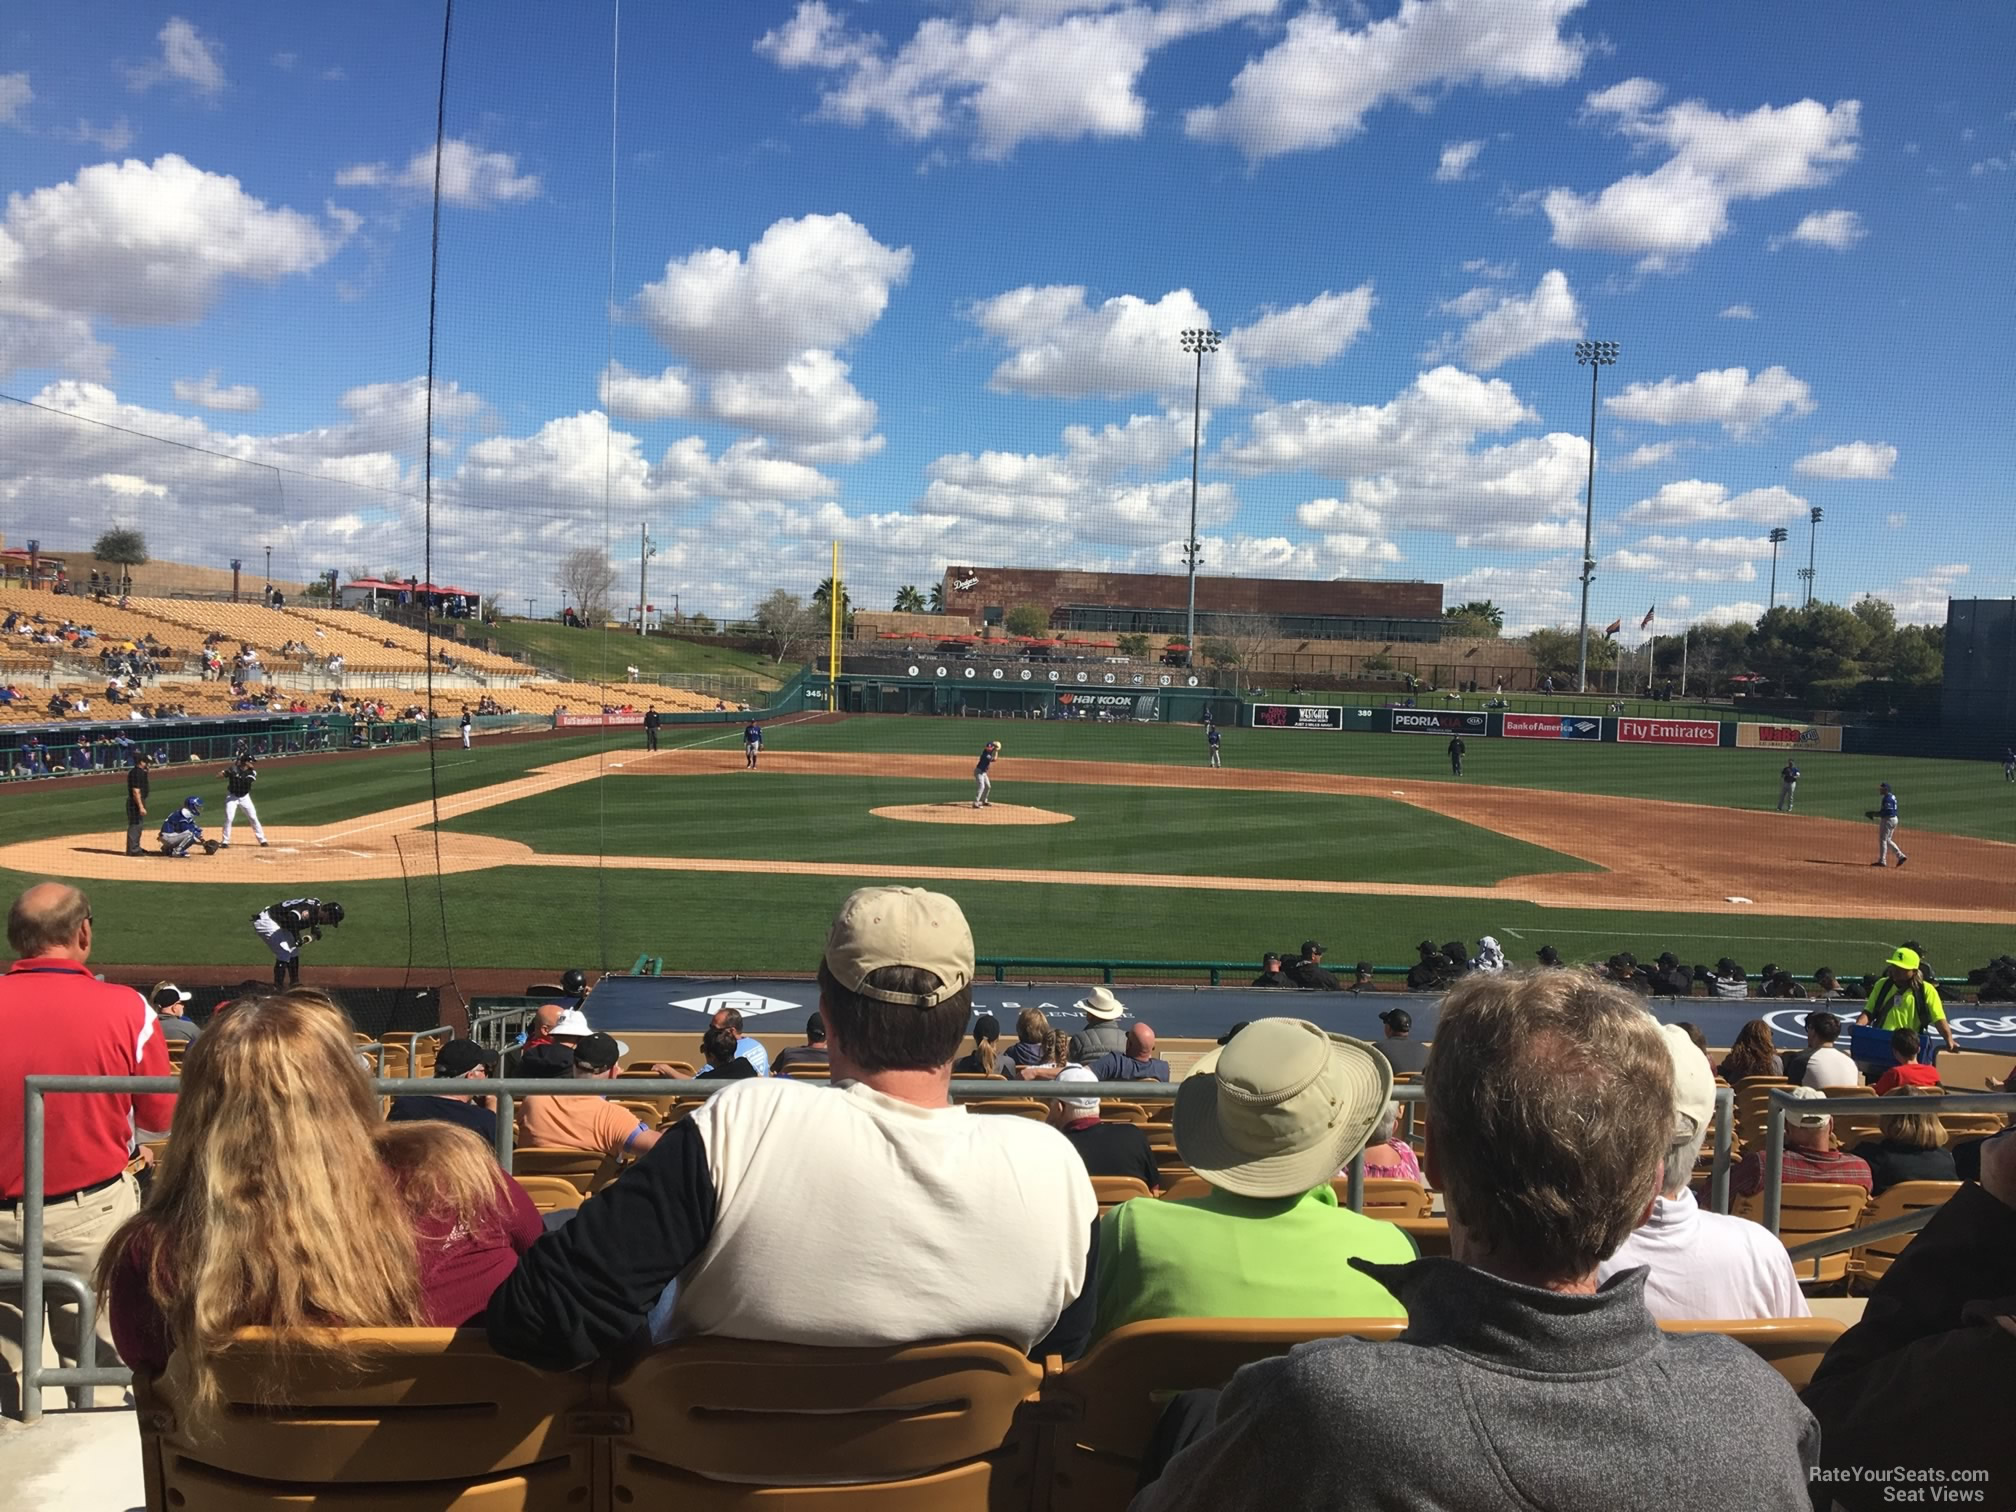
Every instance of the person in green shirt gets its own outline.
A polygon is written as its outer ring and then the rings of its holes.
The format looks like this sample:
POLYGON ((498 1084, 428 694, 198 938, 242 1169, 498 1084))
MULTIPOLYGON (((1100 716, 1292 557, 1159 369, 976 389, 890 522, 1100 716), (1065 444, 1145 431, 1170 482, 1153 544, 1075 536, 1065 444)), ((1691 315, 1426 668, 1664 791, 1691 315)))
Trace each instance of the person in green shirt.
POLYGON ((1949 1053, 1957 1048, 1936 985, 1923 974, 1921 957, 1909 946, 1898 948, 1885 962, 1886 974, 1870 992, 1858 1022, 1885 1030, 1910 1029, 1918 1033, 1921 1041, 1929 1040, 1929 1030, 1940 1034, 1949 1053))
POLYGON ((1416 1259, 1415 1245, 1402 1229, 1340 1207, 1330 1183, 1381 1122, 1392 1085, 1392 1069, 1370 1043, 1327 1033, 1306 1020, 1264 1019, 1250 1024, 1198 1062, 1179 1088, 1173 1124, 1178 1153, 1213 1189, 1194 1200, 1136 1199, 1113 1208, 1101 1221, 1094 1338, 1134 1321, 1173 1317, 1405 1317, 1404 1309, 1386 1288, 1349 1263, 1354 1259, 1397 1264, 1416 1259))

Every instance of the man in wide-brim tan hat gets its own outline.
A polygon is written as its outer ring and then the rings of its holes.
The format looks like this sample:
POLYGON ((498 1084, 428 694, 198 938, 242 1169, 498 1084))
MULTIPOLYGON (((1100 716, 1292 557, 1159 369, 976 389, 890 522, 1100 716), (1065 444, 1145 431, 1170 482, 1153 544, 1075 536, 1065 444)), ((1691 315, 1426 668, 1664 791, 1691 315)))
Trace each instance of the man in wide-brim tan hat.
POLYGON ((1125 1004, 1104 986, 1097 986, 1084 998, 1072 1005, 1086 1016, 1085 1027, 1070 1036, 1070 1056, 1074 1063, 1087 1063, 1103 1054, 1125 1052, 1126 1034, 1119 1021, 1126 1010, 1125 1004))
POLYGON ((1188 1316, 1257 1317, 1400 1317, 1404 1312, 1388 1290, 1348 1263, 1354 1258, 1404 1264, 1416 1255, 1412 1241, 1395 1226, 1342 1208, 1330 1182, 1360 1149, 1382 1116, 1392 1085, 1392 1069, 1371 1045, 1292 1018, 1253 1022, 1197 1063, 1179 1089, 1173 1122, 1179 1155, 1214 1189, 1201 1199, 1126 1203, 1102 1219, 1096 1334, 1145 1318, 1188 1316))

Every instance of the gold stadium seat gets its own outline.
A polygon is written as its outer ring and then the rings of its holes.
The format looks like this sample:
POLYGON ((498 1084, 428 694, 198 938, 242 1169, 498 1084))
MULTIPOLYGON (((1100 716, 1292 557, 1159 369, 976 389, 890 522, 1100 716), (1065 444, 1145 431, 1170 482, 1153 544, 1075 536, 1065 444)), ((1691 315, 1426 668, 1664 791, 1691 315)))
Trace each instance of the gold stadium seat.
POLYGON ((1411 1218, 1397 1218, 1390 1220, 1413 1240, 1421 1257, 1451 1257, 1451 1245, 1448 1220, 1446 1216, 1411 1218))
POLYGON ((1100 1116, 1102 1122, 1124 1123, 1144 1126, 1149 1121, 1147 1108, 1140 1103, 1106 1101, 1101 1103, 1100 1116))
POLYGON ((962 1104, 970 1114, 1017 1116, 1043 1121, 1047 1116, 1046 1104, 1040 1100, 1030 1099, 983 1099, 962 1104))
POLYGON ((1210 1183, 1187 1168, 1180 1168, 1183 1174, 1175 1174, 1171 1167, 1164 1165, 1162 1169, 1165 1183, 1161 1196, 1164 1200, 1195 1200, 1209 1195, 1212 1190, 1210 1183))
POLYGON ((1791 1083, 1783 1077, 1749 1077, 1736 1082, 1734 1092, 1734 1106, 1737 1138, 1745 1147, 1765 1140, 1770 1091, 1775 1090, 1789 1090, 1791 1083))
MULTIPOLYGON (((1888 1188, 1865 1207, 1861 1215, 1861 1225, 1871 1225, 1925 1208, 1941 1206, 1959 1190, 1961 1183, 1957 1181, 1916 1180, 1903 1182, 1888 1188)), ((1916 1235, 1906 1234, 1857 1246, 1849 1255, 1850 1280, 1856 1287, 1879 1280, 1916 1235)))
POLYGON ((564 1177, 522 1174, 514 1177, 541 1214, 557 1211, 577 1209, 586 1196, 574 1183, 564 1177))
POLYGON ((515 1176, 550 1176, 567 1180, 584 1194, 592 1193, 613 1180, 616 1174, 616 1160, 599 1152, 561 1147, 520 1146, 514 1147, 511 1172, 515 1176))
POLYGON ((1094 1175, 1091 1180, 1100 1211, 1105 1212, 1120 1204, 1136 1198, 1147 1198, 1153 1195, 1146 1183, 1135 1177, 1109 1176, 1094 1175))
POLYGON ((296 1344, 279 1346, 267 1330, 244 1330, 218 1358, 227 1403, 220 1430, 193 1440, 181 1430, 173 1369, 159 1378, 137 1375, 134 1383, 148 1511, 261 1512, 277 1506, 312 1506, 332 1512, 435 1512, 449 1507, 477 1512, 586 1512, 593 1490, 595 1445, 575 1424, 592 1384, 587 1377, 548 1374, 492 1354, 479 1331, 363 1329, 343 1332, 362 1352, 357 1361, 296 1344), (261 1383, 277 1383, 278 1401, 260 1391, 261 1383))
POLYGON ((1792 1319, 1765 1319, 1662 1321, 1661 1328, 1669 1334, 1720 1334, 1740 1342, 1774 1368, 1796 1392, 1805 1388, 1830 1345, 1846 1330, 1847 1324, 1836 1318, 1812 1317, 1792 1319))
MULTIPOLYGON (((1363 1183, 1362 1211, 1366 1216, 1393 1221, 1401 1219, 1426 1219, 1432 1215, 1432 1201, 1422 1184, 1410 1180, 1390 1178, 1366 1178, 1363 1183)), ((1331 1183, 1340 1205, 1348 1205, 1348 1177, 1337 1177, 1331 1183)))
POLYGON ((704 1338, 680 1342, 644 1357, 611 1383, 611 1404, 624 1426, 611 1449, 609 1485, 615 1506, 700 1512, 768 1508, 815 1512, 1003 1512, 1033 1506, 1034 1433, 1017 1431, 1018 1416, 1034 1403, 1044 1373, 1011 1345, 986 1339, 889 1348, 826 1349, 704 1338))
MULTIPOLYGON (((1782 1185, 1779 1236, 1788 1249, 1855 1229, 1869 1196, 1859 1187, 1838 1183, 1791 1183, 1782 1185)), ((1844 1281, 1848 1273, 1848 1252, 1844 1251, 1801 1263, 1797 1268, 1799 1282, 1829 1284, 1844 1281)), ((1732 1202, 1734 1215, 1762 1223, 1764 1207, 1762 1192, 1732 1202)))

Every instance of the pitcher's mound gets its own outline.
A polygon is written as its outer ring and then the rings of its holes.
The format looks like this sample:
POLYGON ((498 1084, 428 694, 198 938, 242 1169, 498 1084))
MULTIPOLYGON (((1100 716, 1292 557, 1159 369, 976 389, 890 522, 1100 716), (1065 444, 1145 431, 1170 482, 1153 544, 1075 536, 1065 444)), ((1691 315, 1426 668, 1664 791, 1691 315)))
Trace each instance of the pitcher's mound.
POLYGON ((977 809, 968 801, 944 803, 885 806, 870 810, 873 816, 903 821, 961 825, 1049 825, 1073 822, 1073 815, 1033 807, 1008 804, 993 804, 977 809))

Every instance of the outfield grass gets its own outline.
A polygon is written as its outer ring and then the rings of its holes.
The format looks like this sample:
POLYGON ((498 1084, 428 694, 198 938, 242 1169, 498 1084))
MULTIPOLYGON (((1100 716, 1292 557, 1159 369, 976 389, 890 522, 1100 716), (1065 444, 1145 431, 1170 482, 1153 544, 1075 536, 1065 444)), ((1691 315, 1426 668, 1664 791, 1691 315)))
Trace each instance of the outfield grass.
POLYGON ((797 670, 795 666, 780 666, 768 658, 737 650, 663 636, 644 636, 599 629, 571 629, 555 621, 505 620, 484 628, 503 654, 529 654, 540 665, 584 682, 623 681, 628 665, 636 665, 647 679, 696 675, 723 675, 755 678, 757 687, 774 688, 797 670))
POLYGON ((1489 885, 1512 875, 1601 869, 1565 855, 1384 798, 1325 797, 1319 818, 1303 794, 1265 792, 1173 792, 1163 789, 1025 783, 1017 787, 1013 801, 1075 816, 1069 825, 1015 826, 926 825, 877 817, 870 810, 889 805, 967 801, 967 784, 892 778, 790 776, 739 772, 708 777, 634 778, 557 789, 465 815, 443 828, 513 838, 547 854, 679 855, 873 864, 920 862, 952 866, 1489 885))

